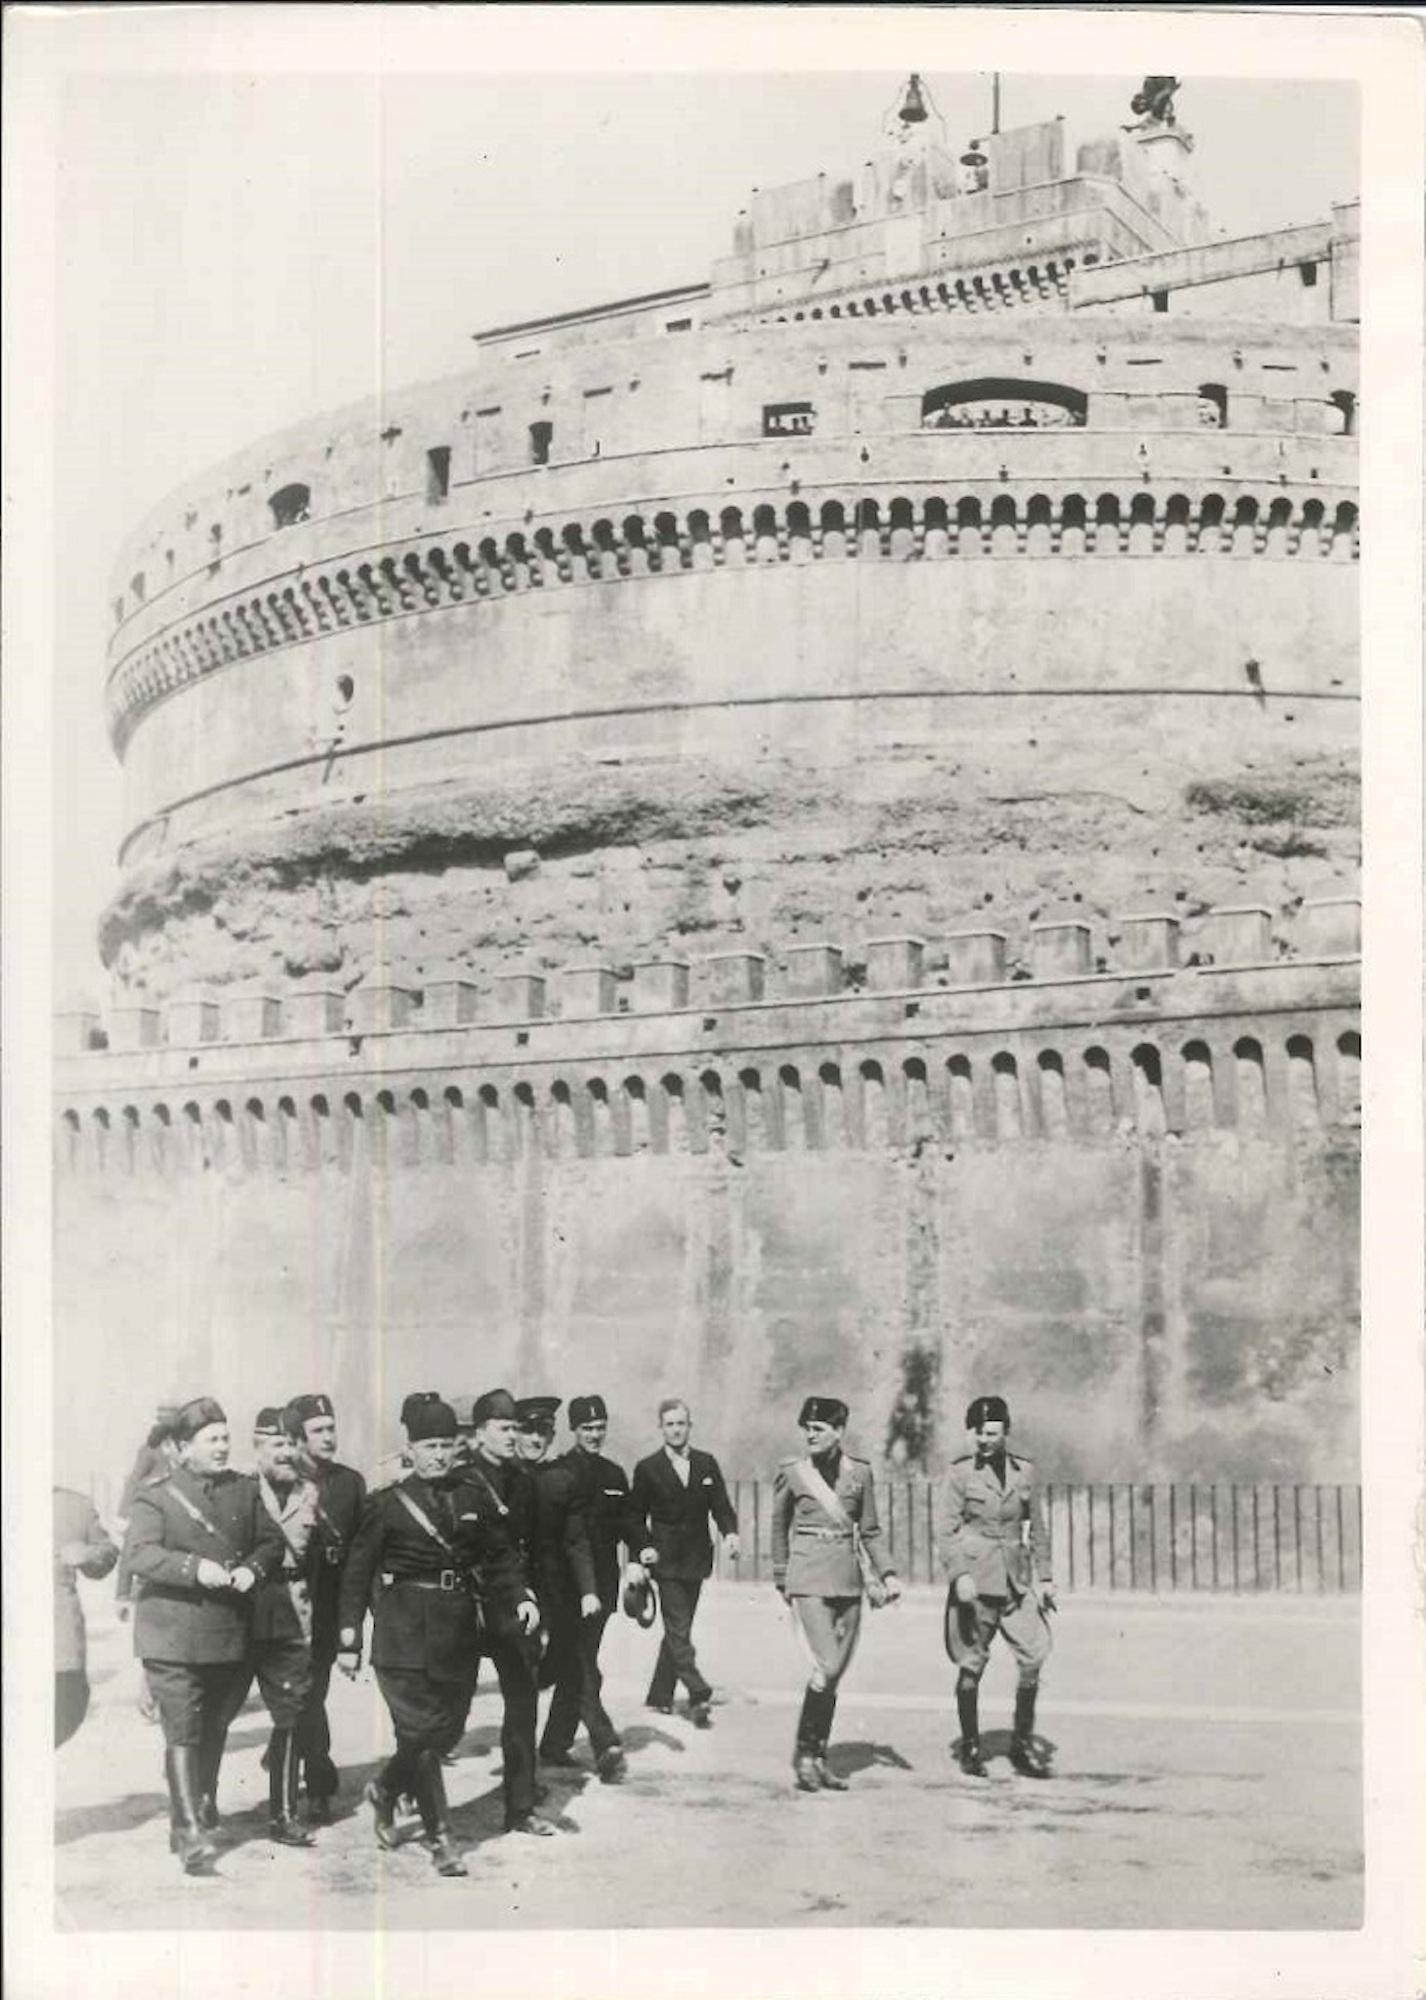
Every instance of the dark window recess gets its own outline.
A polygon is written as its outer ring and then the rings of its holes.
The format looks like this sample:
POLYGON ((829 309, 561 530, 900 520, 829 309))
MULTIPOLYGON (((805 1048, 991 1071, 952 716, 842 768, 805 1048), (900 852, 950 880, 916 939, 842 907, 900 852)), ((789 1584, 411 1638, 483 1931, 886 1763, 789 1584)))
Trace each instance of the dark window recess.
POLYGON ((692 318, 681 318, 667 321, 664 329, 669 333, 678 333, 690 331, 692 327, 692 318))
POLYGON ((1086 392, 1067 385, 1022 378, 977 378, 931 388, 922 398, 921 419, 924 429, 1042 428, 1084 426, 1087 413, 1086 392))
POLYGON ((268 500, 274 526, 280 528, 307 521, 310 516, 310 488, 301 483, 293 483, 273 493, 268 500))
POLYGON ((874 359, 862 359, 849 361, 849 368, 853 371, 865 371, 884 370, 888 364, 884 360, 874 359))
POLYGON ((804 401, 767 405, 763 406, 762 429, 764 436, 808 435, 815 429, 816 411, 812 403, 804 401))
POLYGON ((1201 384, 1198 391, 1201 424, 1206 428, 1227 428, 1227 390, 1223 384, 1201 384))
POLYGON ((530 461, 533 465, 545 465, 549 463, 553 437, 553 423, 547 420, 539 420, 530 424, 529 429, 530 461))
POLYGON ((451 448, 447 446, 429 448, 427 453, 426 500, 433 503, 444 500, 449 493, 451 448))
POLYGON ((142 605, 145 598, 145 578, 143 572, 136 572, 130 581, 130 589, 136 605, 142 605))
POLYGON ((1314 263, 1307 262, 1299 266, 1301 281, 1304 288, 1314 288, 1318 281, 1318 266, 1314 263))
POLYGON ((1126 357, 1125 365, 1132 367, 1145 367, 1162 365, 1162 357, 1152 356, 1126 357))
POLYGON ((1154 290, 1151 295, 1153 311, 1160 314, 1167 313, 1169 308, 1169 293, 1166 288, 1154 290))
POLYGON ((612 391, 612 384, 587 389, 583 392, 586 400, 590 400, 610 395, 612 391))

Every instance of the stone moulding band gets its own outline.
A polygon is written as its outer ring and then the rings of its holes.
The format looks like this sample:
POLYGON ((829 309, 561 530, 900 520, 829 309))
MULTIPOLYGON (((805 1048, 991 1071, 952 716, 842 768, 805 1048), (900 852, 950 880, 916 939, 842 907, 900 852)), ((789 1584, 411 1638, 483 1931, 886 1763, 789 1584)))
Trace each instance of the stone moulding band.
POLYGON ((808 498, 740 507, 726 496, 680 514, 646 505, 616 521, 612 514, 581 522, 551 520, 467 539, 424 536, 328 565, 284 571, 266 590, 236 593, 219 606, 175 623, 116 660, 105 696, 110 733, 119 752, 149 709, 217 668, 385 620, 545 589, 681 573, 846 560, 928 561, 1013 556, 1183 557, 1204 554, 1247 557, 1354 560, 1358 544, 1358 505, 1333 489, 1291 489, 1262 480, 1257 491, 1243 491, 1237 481, 1165 493, 1122 479, 1116 487, 1092 492, 1026 492, 980 480, 976 492, 890 492, 854 500, 808 498))
POLYGON ((1328 1143, 1360 1120, 1360 1033, 1352 1009, 1309 1009, 1287 1022, 1228 1016, 1155 1033, 1143 1022, 1104 1024, 1072 1035, 1047 1029, 1006 1037, 886 1042, 877 1048, 787 1046, 778 1050, 593 1064, 461 1066, 351 1072, 308 1068, 289 1077, 137 1088, 117 1100, 93 1091, 73 1092, 60 1110, 56 1136, 61 1171, 129 1176, 223 1169, 246 1173, 434 1165, 491 1165, 656 1154, 722 1155, 734 1166, 757 1154, 839 1151, 905 1153, 1037 1141, 1145 1143, 1214 1132, 1328 1143))
MULTIPOLYGON (((123 866, 132 848, 151 828, 205 800, 292 772, 319 765, 328 767, 356 757, 460 737, 610 719, 796 705, 865 704, 869 694, 791 690, 706 701, 617 704, 594 709, 566 709, 443 726, 338 745, 262 766, 169 800, 131 827, 119 845, 118 860, 123 866)), ((1228 689, 1129 684, 1125 686, 1077 688, 1023 686, 987 689, 951 689, 928 687, 895 687, 873 690, 878 701, 1067 701, 1118 699, 1260 701, 1260 692, 1252 687, 1228 689)), ((1360 697, 1353 691, 1313 690, 1284 686, 1273 689, 1274 701, 1359 704, 1360 697)))

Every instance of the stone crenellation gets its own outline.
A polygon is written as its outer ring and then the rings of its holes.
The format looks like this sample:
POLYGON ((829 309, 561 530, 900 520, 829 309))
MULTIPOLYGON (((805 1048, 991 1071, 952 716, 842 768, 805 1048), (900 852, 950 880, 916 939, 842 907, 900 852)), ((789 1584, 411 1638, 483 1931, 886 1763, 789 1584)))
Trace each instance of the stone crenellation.
POLYGON ((1028 923, 1023 956, 1009 962, 1006 931, 989 927, 951 933, 934 947, 915 937, 871 938, 855 953, 825 942, 790 943, 770 970, 766 952, 726 951, 691 960, 671 955, 620 966, 594 963, 547 972, 513 971, 497 974, 485 989, 455 974, 418 989, 368 979, 347 992, 316 984, 283 995, 245 990, 183 992, 157 1007, 126 1001, 111 1008, 104 1029, 96 1012, 81 1009, 58 1016, 60 1053, 67 1056, 345 1035, 353 1036, 519 1022, 594 1020, 627 1014, 660 1015, 716 1007, 757 1007, 878 993, 1005 992, 1027 983, 1038 990, 1106 981, 1111 988, 1133 973, 1269 971, 1355 959, 1360 953, 1360 900, 1322 897, 1301 905, 1290 933, 1291 957, 1275 946, 1272 912, 1259 905, 1207 910, 1186 923, 1174 913, 1133 913, 1109 921, 1101 954, 1091 925, 1077 918, 1028 923))

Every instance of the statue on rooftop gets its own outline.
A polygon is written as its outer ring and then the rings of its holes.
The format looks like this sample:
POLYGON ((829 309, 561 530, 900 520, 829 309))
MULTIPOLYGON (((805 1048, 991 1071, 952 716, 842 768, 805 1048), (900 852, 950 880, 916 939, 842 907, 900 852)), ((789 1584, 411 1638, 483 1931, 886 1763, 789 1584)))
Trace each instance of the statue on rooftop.
POLYGON ((1131 110, 1138 115, 1140 122, 1137 126, 1124 126, 1122 130, 1131 131, 1153 125, 1173 127, 1176 123, 1172 100, 1180 85, 1179 79, 1172 76, 1146 76, 1140 89, 1131 100, 1131 110))

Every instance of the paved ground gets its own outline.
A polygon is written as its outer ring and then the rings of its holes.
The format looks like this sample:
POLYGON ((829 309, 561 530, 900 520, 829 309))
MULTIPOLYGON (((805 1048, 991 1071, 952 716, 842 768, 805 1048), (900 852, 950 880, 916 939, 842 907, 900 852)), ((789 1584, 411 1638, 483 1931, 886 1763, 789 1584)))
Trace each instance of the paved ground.
MULTIPOLYGON (((788 1926, 1347 1928, 1361 1922, 1361 1804, 1357 1606, 1354 1600, 1069 1598, 1060 1616, 1042 1704, 1041 1729, 1057 1748, 1054 1780, 1024 1781, 998 1755, 984 1784, 962 1778, 946 1756, 954 1704, 935 1595, 921 1589, 896 1608, 870 1616, 840 1705, 832 1760, 853 1782, 849 1794, 805 1797, 790 1790, 790 1744, 802 1667, 785 1615, 767 1586, 713 1585, 700 1612, 701 1657, 724 1695, 709 1733, 640 1706, 654 1641, 621 1618, 606 1639, 610 1710, 625 1731, 631 1777, 616 1789, 574 1771, 551 1773, 549 1811, 561 1811, 569 1832, 544 1844, 500 1836, 498 1697, 483 1687, 448 1787, 472 1872, 466 1881, 436 1878, 420 1845, 381 1855, 356 1795, 389 1741, 375 1682, 340 1683, 333 1710, 337 1752, 351 1778, 338 1821, 310 1852, 276 1849, 265 1839, 264 1714, 254 1706, 235 1724, 223 1780, 224 1848, 213 1879, 185 1880, 167 1853, 160 1736, 138 1716, 128 1630, 113 1624, 102 1594, 89 1594, 94 1703, 83 1731, 57 1755, 57 1920, 61 1929, 788 1926)), ((1013 1681, 1007 1654, 987 1673, 984 1721, 992 1751, 1003 1750, 1013 1681)))

